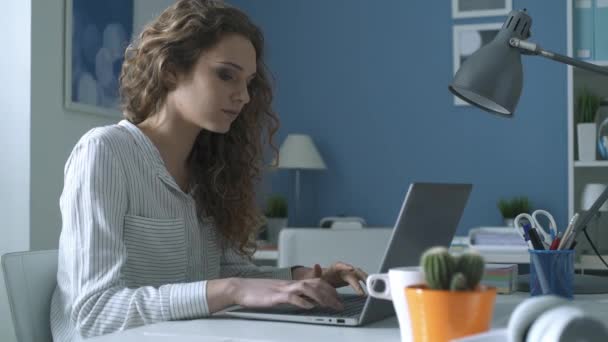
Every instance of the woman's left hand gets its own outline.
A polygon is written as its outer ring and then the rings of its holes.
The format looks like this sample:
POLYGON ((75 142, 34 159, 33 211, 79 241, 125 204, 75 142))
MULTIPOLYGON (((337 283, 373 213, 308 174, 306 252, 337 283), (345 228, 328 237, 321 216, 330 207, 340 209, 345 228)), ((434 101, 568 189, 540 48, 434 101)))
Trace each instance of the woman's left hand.
POLYGON ((327 268, 322 268, 319 264, 315 264, 312 269, 313 277, 323 279, 331 285, 337 288, 349 285, 360 295, 365 295, 365 291, 359 282, 365 283, 368 274, 362 270, 351 265, 341 262, 337 262, 327 268))

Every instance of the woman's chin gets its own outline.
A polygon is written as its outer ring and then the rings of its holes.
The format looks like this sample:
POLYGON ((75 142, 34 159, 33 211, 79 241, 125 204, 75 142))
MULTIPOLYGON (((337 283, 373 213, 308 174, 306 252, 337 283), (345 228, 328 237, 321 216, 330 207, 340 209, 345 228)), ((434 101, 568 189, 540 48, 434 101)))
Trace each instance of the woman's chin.
POLYGON ((230 131, 231 124, 216 124, 214 125, 206 125, 202 127, 204 129, 211 132, 219 134, 223 134, 228 133, 229 129, 230 131))

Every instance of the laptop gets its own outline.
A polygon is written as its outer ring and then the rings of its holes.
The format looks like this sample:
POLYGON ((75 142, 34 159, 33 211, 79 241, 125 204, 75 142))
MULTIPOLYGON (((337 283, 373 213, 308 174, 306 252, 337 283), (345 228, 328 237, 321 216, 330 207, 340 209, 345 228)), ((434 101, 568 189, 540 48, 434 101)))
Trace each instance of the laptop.
MULTIPOLYGON (((379 270, 367 270, 385 274, 390 268, 418 265, 420 256, 427 248, 434 246, 449 246, 457 228, 472 188, 470 184, 412 183, 406 194, 390 238, 379 270)), ((288 304, 284 304, 268 308, 253 308, 232 307, 218 313, 217 315, 254 319, 332 325, 359 326, 380 320, 395 314, 392 302, 371 297, 352 294, 340 294, 344 309, 340 311, 323 307, 304 309, 288 304)))

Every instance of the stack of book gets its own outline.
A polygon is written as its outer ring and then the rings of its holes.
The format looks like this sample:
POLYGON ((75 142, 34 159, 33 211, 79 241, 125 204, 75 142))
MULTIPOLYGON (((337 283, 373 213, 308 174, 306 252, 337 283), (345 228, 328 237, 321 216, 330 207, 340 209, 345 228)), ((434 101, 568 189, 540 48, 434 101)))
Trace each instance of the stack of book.
POLYGON ((518 246, 526 248, 527 247, 527 243, 517 231, 515 228, 509 227, 481 227, 477 228, 472 228, 469 232, 470 245, 483 245, 488 246, 492 245, 497 246, 518 246))
POLYGON ((517 290, 518 268, 517 264, 491 264, 486 264, 484 275, 481 281, 481 284, 488 286, 496 287, 498 293, 505 294, 509 294, 517 290))

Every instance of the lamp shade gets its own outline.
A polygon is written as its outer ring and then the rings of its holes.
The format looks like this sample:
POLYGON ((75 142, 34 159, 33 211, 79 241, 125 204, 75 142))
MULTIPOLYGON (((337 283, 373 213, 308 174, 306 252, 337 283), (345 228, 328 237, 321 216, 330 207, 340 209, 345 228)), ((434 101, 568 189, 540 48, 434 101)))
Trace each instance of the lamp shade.
POLYGON ((522 89, 523 81, 523 75, 520 50, 512 47, 509 43, 510 38, 527 39, 530 34, 531 18, 523 11, 512 11, 507 18, 501 29, 492 41, 475 52, 464 61, 455 75, 449 89, 453 94, 465 101, 486 111, 504 115, 512 115, 518 103, 522 89))
POLYGON ((289 134, 281 146, 279 152, 279 157, 278 168, 283 169, 326 169, 326 166, 310 136, 302 134, 289 134))

